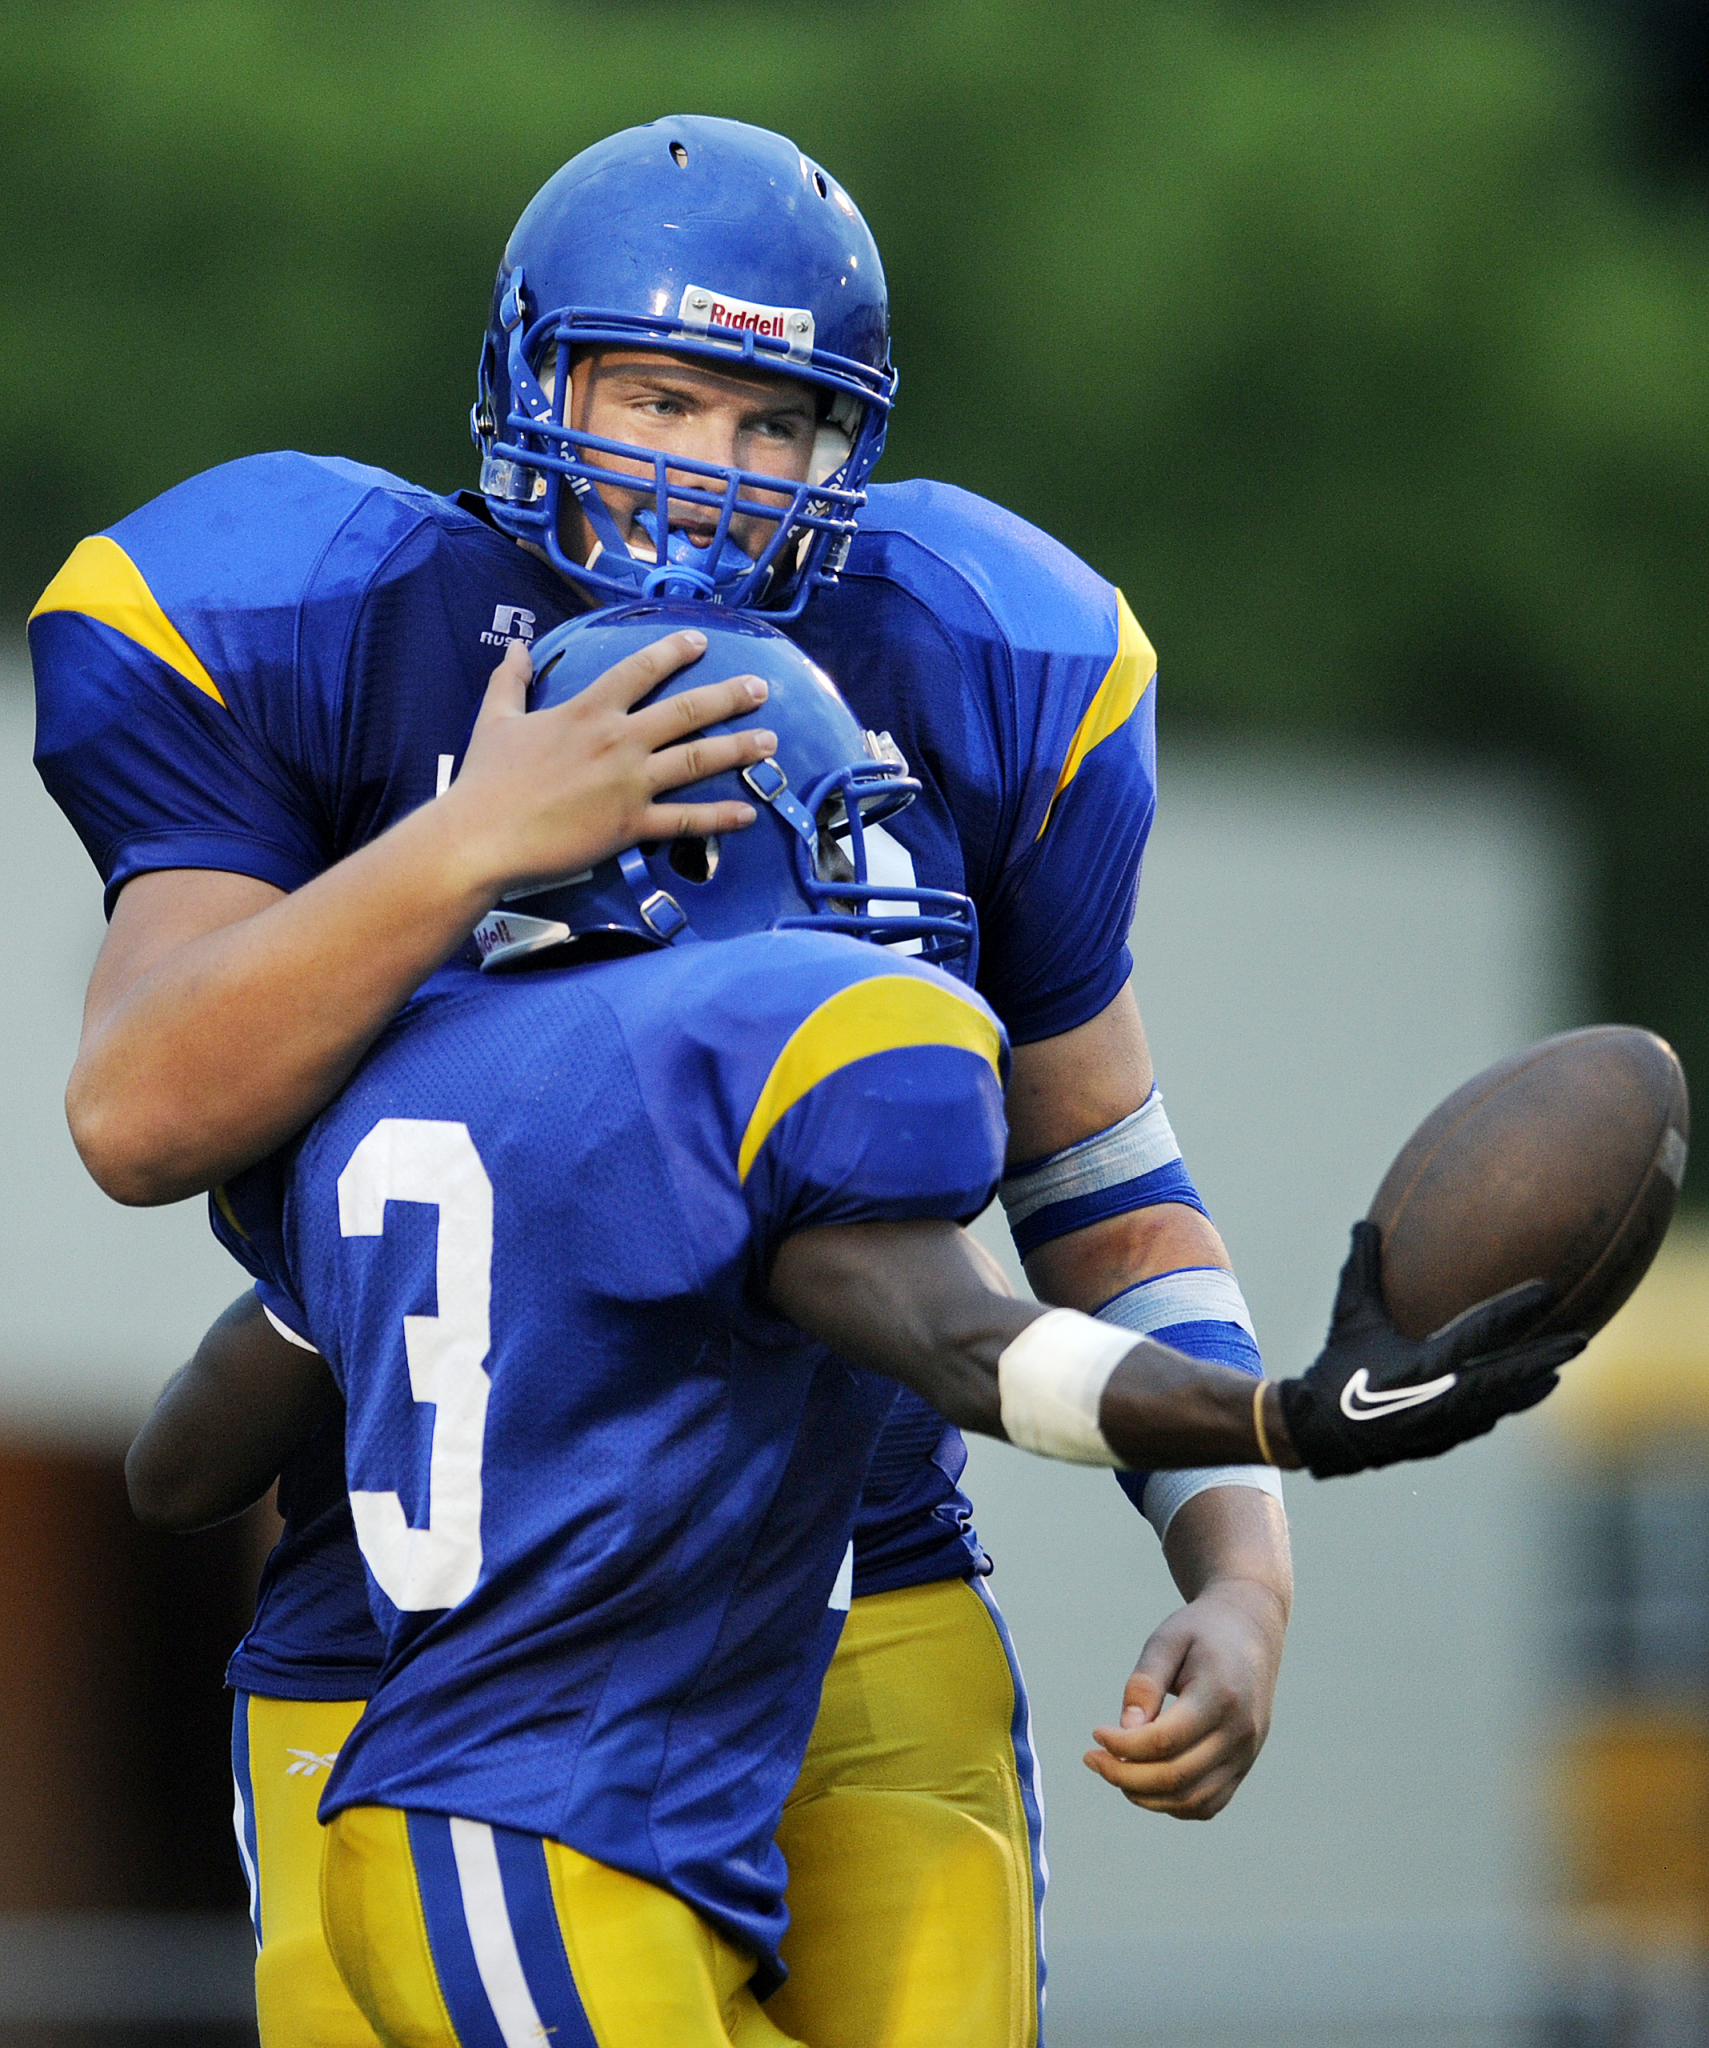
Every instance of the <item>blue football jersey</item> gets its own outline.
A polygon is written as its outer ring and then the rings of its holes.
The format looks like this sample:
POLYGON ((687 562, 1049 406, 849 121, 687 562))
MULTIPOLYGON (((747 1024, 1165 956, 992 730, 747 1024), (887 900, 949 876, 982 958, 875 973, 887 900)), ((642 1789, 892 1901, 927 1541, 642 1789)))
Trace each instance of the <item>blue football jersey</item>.
POLYGON ((460 761, 486 681, 510 637, 529 638, 580 609, 556 574, 459 504, 351 462, 284 453, 248 458, 189 480, 77 548, 37 604, 28 626, 37 686, 36 766, 103 875, 109 907, 127 879, 154 868, 197 867, 248 873, 288 891, 301 885, 434 795, 442 757, 460 761))
MULTIPOLYGON (((349 462, 278 453, 240 461, 192 479, 78 548, 38 604, 29 625, 38 696, 37 764, 114 896, 131 875, 168 866, 226 868, 294 888, 428 799, 461 759, 486 680, 507 638, 542 633, 576 607, 553 572, 484 522, 477 499, 441 497, 349 462)), ((1125 983, 1134 889, 1155 800, 1154 657, 1120 594, 1047 536, 989 503, 945 485, 915 482, 872 488, 840 585, 819 594, 790 631, 837 681, 865 726, 894 735, 924 787, 919 800, 870 839, 875 874, 969 892, 979 906, 980 986, 1017 1043, 1059 1034, 1099 1013, 1125 983)), ((958 1486, 966 1448, 928 1405, 903 1395, 874 1462, 857 1535, 857 1595, 989 1569, 958 1486)), ((348 1634, 361 1599, 347 1551, 342 1605, 335 1597, 339 1515, 307 1482, 287 1490, 299 1508, 232 1682, 265 1692, 293 1665, 318 1685, 325 1634, 340 1687, 349 1682, 348 1634)))
POLYGON ((348 1499, 386 1652, 377 1689, 328 1782, 322 1816, 368 1803, 463 1816, 551 1837, 677 1893, 776 1972, 785 1868, 771 1838, 803 1755, 848 1598, 851 1534, 865 1466, 898 1390, 892 1381, 845 1365, 768 1308, 764 1282, 777 1246, 800 1229, 877 1219, 973 1216, 992 1195, 1004 1157, 1003 1034, 989 1008, 945 975, 841 936, 791 932, 500 979, 450 967, 415 998, 289 1157, 229 1186, 217 1225, 228 1244, 289 1303, 345 1394, 348 1499))

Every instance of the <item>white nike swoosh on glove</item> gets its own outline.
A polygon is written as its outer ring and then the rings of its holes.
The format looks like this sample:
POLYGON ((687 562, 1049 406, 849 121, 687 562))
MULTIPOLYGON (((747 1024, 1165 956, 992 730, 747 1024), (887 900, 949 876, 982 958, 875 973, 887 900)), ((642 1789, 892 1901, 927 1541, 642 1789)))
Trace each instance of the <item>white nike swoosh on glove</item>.
POLYGON ((1361 1368, 1351 1376, 1342 1389, 1339 1404, 1343 1413, 1351 1420, 1358 1421, 1372 1419, 1427 1403, 1449 1390, 1457 1383, 1458 1375, 1451 1373, 1425 1385, 1387 1390, 1370 1390, 1367 1369, 1361 1368))

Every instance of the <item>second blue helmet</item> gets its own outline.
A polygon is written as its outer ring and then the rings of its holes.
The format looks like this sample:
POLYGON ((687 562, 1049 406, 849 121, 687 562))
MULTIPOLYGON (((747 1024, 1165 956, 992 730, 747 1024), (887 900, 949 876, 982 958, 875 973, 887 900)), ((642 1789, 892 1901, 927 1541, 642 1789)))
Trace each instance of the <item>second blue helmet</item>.
MULTIPOLYGON (((865 832, 908 806, 921 787, 888 737, 864 732, 831 680, 785 636, 755 616, 696 603, 643 602, 586 615, 553 630, 535 644, 530 710, 543 710, 575 697, 625 657, 686 626, 706 634, 706 652, 659 687, 649 702, 709 683, 754 673, 769 684, 767 703, 742 724, 764 722, 778 737, 773 757, 672 793, 691 803, 734 798, 752 803, 760 815, 750 827, 718 838, 645 843, 553 886, 516 891, 483 920, 475 935, 485 969, 508 967, 546 951, 670 946, 770 930, 813 929, 900 945, 971 982, 977 969, 977 921, 971 900, 961 893, 870 879, 865 832)), ((741 729, 727 722, 705 728, 708 735, 741 729)))

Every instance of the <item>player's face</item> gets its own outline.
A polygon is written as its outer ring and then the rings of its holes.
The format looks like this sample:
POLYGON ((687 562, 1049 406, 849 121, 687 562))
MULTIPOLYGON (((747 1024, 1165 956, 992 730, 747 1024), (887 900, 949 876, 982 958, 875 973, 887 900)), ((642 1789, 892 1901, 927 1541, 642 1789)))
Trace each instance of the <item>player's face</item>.
MULTIPOLYGON (((792 378, 762 374, 737 374, 688 359, 642 350, 593 349, 573 366, 569 419, 576 428, 601 438, 774 476, 794 486, 808 477, 818 423, 813 390, 792 378)), ((592 457, 613 472, 645 475, 648 488, 631 492, 615 482, 596 486, 631 552, 640 559, 653 559, 655 549, 635 515, 654 506, 651 467, 608 452, 592 457)), ((712 537, 718 517, 715 507, 672 501, 671 525, 704 546, 712 537)), ((756 558, 776 530, 771 521, 738 515, 731 523, 730 541, 756 558)), ((585 561, 593 545, 593 531, 566 491, 564 519, 575 527, 562 535, 566 551, 585 561)), ((690 471, 670 471, 670 480, 703 491, 712 480, 690 471)), ((788 494, 751 489, 742 494, 754 502, 788 504, 788 494)))

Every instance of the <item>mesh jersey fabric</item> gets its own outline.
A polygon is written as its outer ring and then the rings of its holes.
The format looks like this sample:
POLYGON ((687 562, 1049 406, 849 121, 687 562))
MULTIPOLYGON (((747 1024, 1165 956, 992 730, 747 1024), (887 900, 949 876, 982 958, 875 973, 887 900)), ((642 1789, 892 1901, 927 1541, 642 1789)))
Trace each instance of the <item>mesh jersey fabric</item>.
MULTIPOLYGON (((443 761, 460 762, 489 672, 509 636, 537 637, 575 608, 572 593, 542 564, 492 528, 472 496, 443 497, 353 462, 285 452, 247 458, 189 480, 80 546, 31 616, 40 771, 101 872, 110 905, 128 878, 152 869, 189 866, 242 871, 290 890, 432 797, 443 761)), ((1155 793, 1153 657, 1117 592, 1047 536, 985 500, 941 484, 873 486, 840 585, 819 594, 790 632, 836 678, 863 724, 894 735, 924 785, 920 798, 886 829, 904 877, 973 894, 982 927, 980 985, 1017 1043, 1056 1035, 1099 1013, 1130 972, 1126 938, 1155 793)), ((913 1395, 901 1396, 856 1533, 856 1595, 988 1569, 959 1480, 966 1449, 913 1395)), ((291 1493, 301 1508, 233 1674, 239 1684, 266 1691, 291 1667, 309 1684, 356 1614, 354 1561, 339 1593, 336 1513, 309 1473, 291 1493), (296 1561, 319 1562, 293 1586, 296 1561)), ((332 1660, 349 1684, 348 1642, 332 1660)))
POLYGON ((895 1398, 894 1383, 838 1361, 764 1306, 764 1273, 778 1241, 815 1225, 913 1216, 971 1217, 988 1201, 1003 1160, 1002 1034, 979 999, 933 970, 834 935, 768 934, 688 951, 495 979, 453 967, 428 983, 280 1169, 238 1178, 213 1210, 222 1239, 294 1304, 346 1397, 346 1471, 385 1655, 376 1691, 329 1778, 323 1815, 366 1804, 457 1815, 550 1837, 673 1891, 772 1968, 783 1926, 783 1862, 771 1839, 809 1736, 842 1616, 836 1592, 867 1462, 895 1398), (363 1523, 364 1501, 393 1496, 420 1554, 470 1488, 465 1453, 474 1457, 474 1559, 461 1598, 415 1600, 363 1523), (352 1187, 419 1132, 464 1163, 440 1184, 382 1166, 373 1210, 352 1187), (446 1418, 472 1370, 486 1372, 479 1427, 466 1440, 446 1418), (419 1378, 479 1325, 459 1386, 419 1378), (485 1263, 470 1220, 470 1171, 485 1191, 485 1263))

